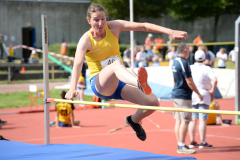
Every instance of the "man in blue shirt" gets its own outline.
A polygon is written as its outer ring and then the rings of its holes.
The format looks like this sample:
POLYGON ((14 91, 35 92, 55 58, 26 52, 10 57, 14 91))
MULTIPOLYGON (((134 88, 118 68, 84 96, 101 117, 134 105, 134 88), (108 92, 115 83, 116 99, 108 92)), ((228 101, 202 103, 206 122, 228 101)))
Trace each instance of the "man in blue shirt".
MULTIPOLYGON (((192 95, 192 91, 196 92, 196 93, 201 100, 203 100, 203 98, 201 94, 200 94, 193 81, 189 64, 187 60, 186 60, 189 56, 189 49, 187 44, 185 43, 179 43, 178 48, 177 46, 178 56, 174 61, 173 64, 172 69, 174 80, 174 87, 172 93, 172 97, 175 109, 176 108, 186 108, 191 109, 192 107, 192 101, 191 99, 192 95)), ((189 148, 185 145, 185 141, 188 129, 189 122, 192 120, 192 113, 188 112, 174 112, 174 118, 176 119, 175 128, 175 132, 178 143, 178 146, 177 153, 192 154, 196 152, 195 150, 189 148)))

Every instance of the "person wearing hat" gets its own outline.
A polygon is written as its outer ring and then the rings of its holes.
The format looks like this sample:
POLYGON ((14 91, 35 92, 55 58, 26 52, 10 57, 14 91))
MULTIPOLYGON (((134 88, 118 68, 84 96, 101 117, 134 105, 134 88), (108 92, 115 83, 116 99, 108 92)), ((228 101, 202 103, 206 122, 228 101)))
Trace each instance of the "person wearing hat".
MULTIPOLYGON (((198 50, 195 54, 195 60, 196 62, 192 65, 190 67, 192 71, 192 77, 195 84, 200 93, 203 97, 203 101, 202 99, 201 101, 196 93, 192 93, 192 101, 193 109, 209 109, 209 105, 211 104, 211 97, 213 97, 215 90, 217 86, 217 79, 211 67, 207 66, 203 63, 205 61, 206 57, 205 52, 202 50, 198 50)), ((206 141, 206 137, 207 125, 208 114, 204 113, 192 113, 192 120, 189 125, 189 132, 191 140, 191 142, 189 148, 212 148, 213 146, 208 144, 206 141), (196 128, 198 118, 199 120, 199 129, 201 144, 198 144, 195 139, 196 128)))
POLYGON ((39 62, 39 58, 38 55, 35 50, 32 50, 32 52, 29 59, 30 63, 35 63, 39 62))
MULTIPOLYGON (((186 59, 189 57, 189 49, 187 44, 182 42, 183 43, 179 43, 177 47, 178 55, 175 59, 173 63, 172 68, 174 87, 172 91, 172 98, 174 106, 174 108, 178 108, 177 109, 181 108, 191 109, 192 107, 192 91, 193 93, 193 90, 202 101, 203 97, 198 90, 193 81, 191 71, 189 64, 186 59)), ((192 120, 192 113, 190 112, 174 112, 174 119, 176 119, 175 126, 175 134, 178 142, 178 146, 177 153, 186 154, 192 154, 196 152, 196 151, 186 146, 185 141, 187 134, 189 122, 192 120)))

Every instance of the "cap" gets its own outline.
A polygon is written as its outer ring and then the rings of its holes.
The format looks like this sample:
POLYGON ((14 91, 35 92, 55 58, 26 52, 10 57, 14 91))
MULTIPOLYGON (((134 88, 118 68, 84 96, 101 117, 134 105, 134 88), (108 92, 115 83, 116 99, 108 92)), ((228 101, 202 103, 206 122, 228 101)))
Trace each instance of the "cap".
POLYGON ((204 61, 206 57, 205 52, 201 50, 199 50, 195 52, 195 57, 196 61, 204 61))
POLYGON ((150 33, 149 32, 148 37, 151 37, 154 36, 150 33))

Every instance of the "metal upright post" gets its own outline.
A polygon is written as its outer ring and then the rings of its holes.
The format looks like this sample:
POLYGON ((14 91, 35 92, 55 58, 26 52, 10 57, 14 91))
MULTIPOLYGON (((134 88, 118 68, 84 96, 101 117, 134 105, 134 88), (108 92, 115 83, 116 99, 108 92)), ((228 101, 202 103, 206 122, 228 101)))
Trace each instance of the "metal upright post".
POLYGON ((8 81, 11 82, 11 66, 8 66, 8 81))
MULTIPOLYGON (((240 15, 237 20, 235 22, 235 48, 237 51, 235 62, 235 80, 236 84, 235 89, 236 92, 235 97, 235 111, 240 111, 240 93, 239 95, 240 87, 240 73, 239 69, 240 65, 240 48, 239 50, 240 44, 240 15)), ((240 119, 240 116, 238 115, 236 115, 235 118, 235 123, 237 124, 238 119, 240 119)))
POLYGON ((46 101, 49 96, 49 79, 48 56, 48 40, 47 23, 47 15, 41 15, 42 33, 42 38, 43 56, 43 68, 44 86, 44 126, 45 140, 45 144, 49 144, 50 142, 50 136, 49 111, 49 106, 50 104, 46 101))
MULTIPOLYGON (((132 31, 130 31, 130 37, 131 51, 131 69, 133 69, 134 65, 134 32, 132 31)), ((134 21, 133 14, 133 0, 128 1, 130 2, 130 21, 133 22, 134 21)))

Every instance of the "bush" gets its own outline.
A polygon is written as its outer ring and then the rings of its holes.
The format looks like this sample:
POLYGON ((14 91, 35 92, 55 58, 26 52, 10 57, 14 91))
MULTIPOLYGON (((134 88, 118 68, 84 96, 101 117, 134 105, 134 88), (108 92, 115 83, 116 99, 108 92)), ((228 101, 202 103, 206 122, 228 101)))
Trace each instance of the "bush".
MULTIPOLYGON (((69 45, 67 52, 67 56, 74 57, 75 57, 76 47, 77 49, 77 44, 75 43, 71 43, 67 44, 69 45)), ((57 43, 49 45, 50 46, 48 48, 49 52, 53 52, 59 54, 60 54, 61 45, 60 43, 57 43)), ((120 44, 119 46, 121 54, 121 56, 126 48, 127 47, 131 45, 129 44, 120 44)))

